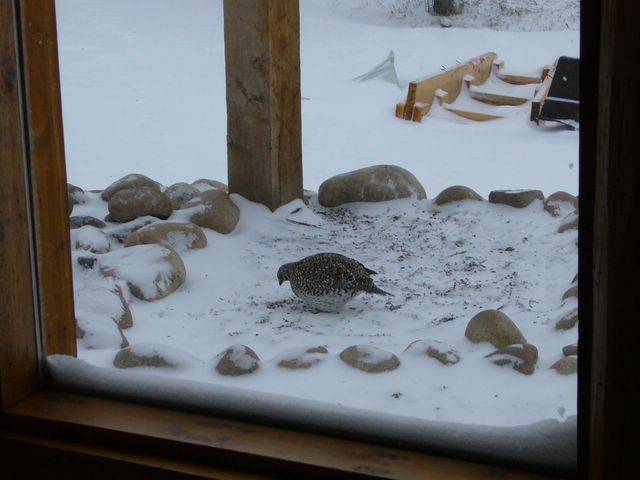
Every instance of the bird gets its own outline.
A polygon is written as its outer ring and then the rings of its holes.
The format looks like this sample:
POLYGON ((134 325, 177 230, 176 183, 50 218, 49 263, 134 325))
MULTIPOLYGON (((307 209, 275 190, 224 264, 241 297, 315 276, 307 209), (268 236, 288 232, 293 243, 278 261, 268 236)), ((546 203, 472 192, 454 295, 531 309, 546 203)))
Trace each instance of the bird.
POLYGON ((343 306, 361 292, 365 293, 394 296, 392 294, 381 289, 376 286, 370 276, 377 273, 373 270, 369 269, 356 260, 337 253, 320 253, 303 258, 298 261, 282 265, 277 272, 277 277, 280 285, 289 280, 293 293, 311 307, 324 312, 339 312, 343 306))

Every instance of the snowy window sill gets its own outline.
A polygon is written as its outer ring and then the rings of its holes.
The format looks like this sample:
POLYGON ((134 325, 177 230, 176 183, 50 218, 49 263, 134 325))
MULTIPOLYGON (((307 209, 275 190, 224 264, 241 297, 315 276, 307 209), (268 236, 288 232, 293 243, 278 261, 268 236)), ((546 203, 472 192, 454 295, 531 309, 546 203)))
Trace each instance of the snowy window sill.
POLYGON ((443 453, 540 469, 575 472, 577 444, 577 416, 571 416, 563 422, 553 419, 516 427, 468 425, 449 422, 437 422, 294 398, 226 386, 207 384, 188 380, 172 379, 148 373, 113 370, 97 367, 77 358, 54 354, 47 358, 47 364, 54 387, 65 390, 229 417, 247 421, 335 435, 372 442, 436 453, 443 453))

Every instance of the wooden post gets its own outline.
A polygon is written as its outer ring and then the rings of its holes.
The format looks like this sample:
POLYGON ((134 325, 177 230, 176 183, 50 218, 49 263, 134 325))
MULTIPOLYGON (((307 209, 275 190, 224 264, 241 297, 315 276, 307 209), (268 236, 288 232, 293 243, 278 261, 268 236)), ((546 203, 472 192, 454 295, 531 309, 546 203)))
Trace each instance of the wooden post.
POLYGON ((302 198, 301 100, 300 89, 299 6, 298 0, 224 0, 224 21, 225 37, 228 159, 229 191, 274 209, 296 198, 302 198))

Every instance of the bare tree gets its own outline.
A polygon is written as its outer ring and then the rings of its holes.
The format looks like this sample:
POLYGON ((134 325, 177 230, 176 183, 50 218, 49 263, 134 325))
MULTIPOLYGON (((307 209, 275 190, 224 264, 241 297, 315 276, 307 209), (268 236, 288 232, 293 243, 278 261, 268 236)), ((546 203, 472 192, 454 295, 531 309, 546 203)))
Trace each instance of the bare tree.
POLYGON ((433 0, 433 14, 441 16, 448 16, 456 14, 461 13, 463 4, 462 0, 433 0))

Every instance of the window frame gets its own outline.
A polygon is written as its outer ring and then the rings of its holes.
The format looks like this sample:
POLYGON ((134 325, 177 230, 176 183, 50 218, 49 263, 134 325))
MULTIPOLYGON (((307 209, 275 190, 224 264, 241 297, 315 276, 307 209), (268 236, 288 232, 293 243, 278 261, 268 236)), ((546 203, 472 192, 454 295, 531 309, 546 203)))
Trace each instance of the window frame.
MULTIPOLYGON (((28 469, 65 468, 68 473, 82 474, 90 466, 121 475, 153 474, 155 478, 263 478, 288 476, 298 478, 381 477, 411 478, 544 478, 513 466, 508 467, 376 445, 363 442, 130 403, 52 391, 39 382, 38 344, 45 354, 76 354, 63 137, 57 55, 54 0, 0 0, 0 294, 2 298, 0 312, 0 448, 11 454, 9 464, 28 469)), ((582 478, 611 478, 632 466, 631 444, 624 443, 633 425, 625 415, 625 405, 638 404, 638 394, 627 379, 632 378, 632 339, 637 332, 633 299, 639 280, 625 267, 639 265, 631 226, 639 210, 633 196, 637 184, 640 137, 633 107, 638 104, 638 96, 625 81, 626 75, 638 73, 638 66, 624 59, 640 57, 640 47, 631 5, 621 0, 581 2, 581 92, 579 282, 579 390, 578 475, 582 478), (625 45, 624 55, 616 54, 625 45)))

